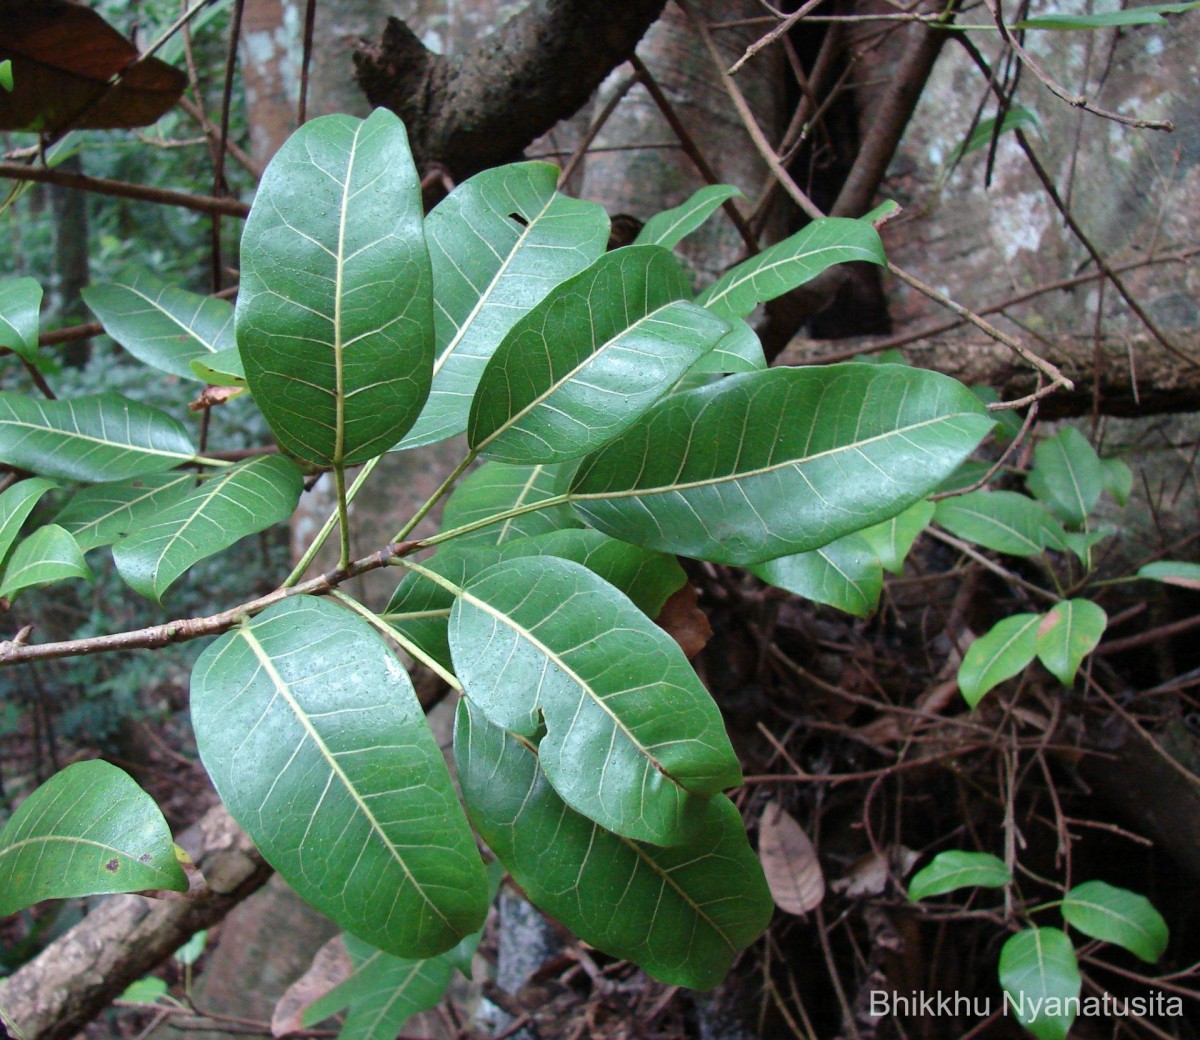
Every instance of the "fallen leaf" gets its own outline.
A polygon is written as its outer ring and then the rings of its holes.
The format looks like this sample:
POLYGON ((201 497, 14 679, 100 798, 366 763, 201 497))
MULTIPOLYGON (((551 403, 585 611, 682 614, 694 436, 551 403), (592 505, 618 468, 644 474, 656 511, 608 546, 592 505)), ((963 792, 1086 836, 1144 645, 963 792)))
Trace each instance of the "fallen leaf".
POLYGON ((690 583, 686 583, 666 600, 655 622, 670 635, 681 647, 686 657, 691 660, 703 649, 713 634, 707 615, 697 606, 697 590, 690 583))
POLYGON ((352 963, 340 934, 329 940, 319 949, 307 971, 288 988, 277 1002, 271 1020, 271 1032, 273 1037, 282 1037, 305 1028, 302 1021, 305 1010, 347 978, 352 970, 352 963))
POLYGON ((777 906, 783 911, 800 916, 808 913, 820 904, 825 895, 825 881, 817 855, 811 841, 795 819, 775 802, 770 802, 763 811, 759 828, 759 855, 770 890, 777 906))

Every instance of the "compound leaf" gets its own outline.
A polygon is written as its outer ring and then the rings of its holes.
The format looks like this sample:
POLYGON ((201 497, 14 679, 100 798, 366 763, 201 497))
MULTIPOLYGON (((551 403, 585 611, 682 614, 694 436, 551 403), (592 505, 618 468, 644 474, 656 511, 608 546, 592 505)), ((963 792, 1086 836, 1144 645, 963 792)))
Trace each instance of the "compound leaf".
POLYGON ((38 336, 40 324, 40 309, 43 291, 39 283, 33 278, 23 277, 0 280, 0 346, 16 353, 27 361, 33 362, 38 353, 38 336))
POLYGON ((71 535, 60 526, 50 524, 39 528, 15 547, 3 571, 3 580, 0 584, 0 597, 11 599, 21 591, 46 585, 61 580, 76 578, 93 581, 93 574, 84 559, 83 553, 71 535))
POLYGON ((1010 872, 1002 860, 991 854, 961 850, 949 850, 940 853, 913 877, 909 885, 908 898, 914 902, 968 887, 998 888, 1011 883, 1010 872))
POLYGON ((766 582, 815 602, 829 605, 858 617, 865 617, 876 607, 882 590, 882 567, 868 542, 859 534, 850 534, 836 540, 823 547, 803 553, 778 558, 750 567, 751 572, 766 582))
POLYGON ((1166 950, 1169 938, 1168 926, 1160 914, 1145 896, 1101 881, 1089 881, 1074 887, 1068 891, 1062 905, 1063 916, 1067 923, 1090 937, 1121 946, 1148 964, 1156 963, 1166 950))
POLYGON ((1049 671, 1065 685, 1070 687, 1084 658, 1096 648, 1107 626, 1107 613, 1098 605, 1087 599, 1076 598, 1058 603, 1045 614, 1037 630, 1036 643, 1037 656, 1049 671))
POLYGON ((1081 981, 1074 949, 1069 938, 1058 928, 1030 928, 1017 933, 1004 942, 999 961, 999 980, 1007 996, 1007 1007, 1018 1021, 1040 1040, 1065 1040, 1075 1017, 1073 1007, 1081 989, 1081 981))
POLYGON ((654 215, 644 225, 634 241, 633 245, 658 245, 671 249, 690 233, 701 227, 716 210, 730 199, 743 197, 741 192, 733 186, 717 184, 705 186, 697 191, 681 205, 654 215))
POLYGON ((957 676, 959 686, 964 698, 971 707, 976 707, 986 693, 1001 682, 1021 672, 1035 657, 1037 650, 1037 629, 1042 619, 1041 614, 1021 613, 1006 618, 995 624, 989 632, 975 640, 964 655, 957 676))

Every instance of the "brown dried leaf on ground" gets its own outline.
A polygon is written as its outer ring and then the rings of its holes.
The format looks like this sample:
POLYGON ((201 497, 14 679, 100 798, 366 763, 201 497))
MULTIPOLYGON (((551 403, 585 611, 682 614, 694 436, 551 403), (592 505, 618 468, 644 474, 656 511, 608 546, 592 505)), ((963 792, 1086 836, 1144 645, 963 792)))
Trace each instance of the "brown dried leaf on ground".
POLYGON ((329 940, 318 950, 309 969, 287 989, 277 1002, 271 1021, 272 1036, 281 1037, 304 1029, 303 1017, 305 1010, 347 978, 352 970, 352 964, 340 934, 329 940))
POLYGON ((769 802, 761 818, 759 832, 759 854, 770 890, 777 906, 785 912, 800 916, 808 913, 820 904, 825 895, 825 881, 817 855, 811 841, 795 819, 775 802, 769 802))
POLYGON ((667 632, 681 647, 686 657, 691 660, 703 649, 713 634, 708 617, 698 606, 696 589, 690 583, 686 583, 666 600, 656 620, 657 624, 667 632))

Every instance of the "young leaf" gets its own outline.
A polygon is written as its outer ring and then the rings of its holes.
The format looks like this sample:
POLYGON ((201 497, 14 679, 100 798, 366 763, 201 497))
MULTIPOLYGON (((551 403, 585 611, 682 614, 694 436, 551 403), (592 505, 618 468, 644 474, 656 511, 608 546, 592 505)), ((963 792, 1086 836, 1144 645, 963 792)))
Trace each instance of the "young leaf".
POLYGON ((207 944, 207 930, 199 930, 192 935, 189 940, 176 950, 173 956, 176 961, 183 965, 194 965, 203 953, 207 944))
POLYGON ((435 329, 436 355, 431 393, 419 420, 399 447, 414 447, 444 439, 465 430, 472 398, 489 357, 516 321, 544 298, 555 285, 583 270, 605 252, 610 220, 600 205, 557 194, 558 167, 531 161, 481 172, 458 186, 427 216, 426 225, 436 289, 435 329))
POLYGON ((410 681, 391 651, 365 622, 324 600, 292 596, 215 641, 201 656, 192 673, 191 711, 200 755, 222 800, 268 860, 303 898, 355 935, 397 956, 421 957, 443 952, 481 924, 486 911, 486 878, 473 839, 459 807, 442 755, 430 732, 410 681))
POLYGON ((21 591, 72 578, 81 578, 90 582, 95 579, 84 558, 83 553, 71 535, 61 527, 51 524, 39 528, 15 547, 3 571, 3 579, 0 583, 0 597, 12 599, 21 591))
POLYGON ((111 337, 135 357, 154 368, 188 379, 197 379, 190 361, 204 358, 222 350, 235 348, 232 305, 226 300, 202 296, 168 285, 147 272, 136 272, 121 283, 91 285, 83 290, 84 299, 111 337))
POLYGON ((2 564, 25 521, 43 495, 58 486, 52 481, 36 477, 17 482, 0 494, 0 564, 2 564))
POLYGON ((40 309, 43 293, 40 285, 34 278, 11 278, 0 281, 0 347, 10 349, 30 363, 37 357, 40 319, 40 309))
POLYGON ((0 918, 44 899, 159 889, 186 891, 189 885, 175 857, 171 836, 164 818, 151 798, 123 771, 100 759, 70 765, 34 791, 15 812, 0 833, 0 918))
POLYGON ((1103 469, 1099 458, 1089 442, 1076 428, 1067 426, 1052 437, 1039 442, 1035 450, 1035 464, 1027 479, 1028 489, 1046 504, 1063 521, 1074 526, 1081 526, 1096 505, 1103 487, 1103 469))
POLYGON ((586 270, 563 283, 514 325, 485 367, 469 414, 468 437, 471 447, 496 460, 515 464, 554 463, 585 455, 619 434, 673 387, 677 380, 730 330, 725 322, 684 298, 691 295, 687 277, 676 259, 660 246, 636 246, 609 252, 586 270))
POLYGON ((950 153, 947 162, 952 166, 965 156, 983 147, 988 146, 995 137, 1019 129, 1036 129, 1041 125, 1035 112, 1023 107, 1014 105, 1006 109, 997 130, 997 119, 993 117, 981 120, 967 138, 950 153))
POLYGON ((1040 1040, 1065 1040, 1075 1017, 1073 1007, 1082 985, 1074 949, 1069 938, 1057 928, 1031 928, 1016 933, 1005 942, 999 959, 999 980, 1005 992, 1006 1005, 1016 1019, 1040 1040))
POLYGON ((116 481, 168 470, 196 457, 184 428, 171 417, 154 408, 109 393, 88 395, 68 400, 41 400, 0 390, 0 463, 53 477, 89 482, 116 481))
POLYGON ((55 522, 71 533, 83 552, 112 543, 142 527, 146 523, 184 498, 196 487, 196 473, 177 473, 155 474, 127 481, 93 485, 77 491, 55 518, 55 522))
POLYGON ((421 191, 402 122, 388 110, 378 109, 364 121, 338 114, 306 122, 279 150, 264 173, 242 238, 242 280, 236 308, 236 333, 249 388, 277 438, 288 451, 309 462, 339 466, 362 462, 391 448, 415 420, 428 395, 433 359, 432 280, 422 224, 421 191))
POLYGON ((821 548, 794 555, 777 558, 750 568, 751 572, 766 582, 818 603, 830 605, 858 617, 866 617, 877 605, 882 588, 882 570, 880 562, 865 539, 860 534, 850 534, 836 540, 821 548))
POLYGON ((719 340, 714 348, 703 356, 689 369, 689 374, 702 373, 730 373, 758 371, 768 367, 759 337, 750 325, 740 318, 727 317, 726 321, 732 329, 719 340))
POLYGON ((288 457, 276 455, 251 459, 210 476, 173 504, 159 509, 114 545, 113 555, 118 569, 125 581, 141 595, 159 602, 172 583, 195 563, 225 549, 244 537, 289 519, 304 487, 300 471, 288 457))
POLYGON ((474 825, 533 902, 591 944, 609 954, 633 960, 664 983, 706 989, 722 981, 736 953, 758 937, 771 919, 772 901, 759 863, 749 846, 739 813, 723 794, 699 804, 694 840, 667 849, 618 837, 566 806, 538 768, 538 758, 526 745, 492 724, 466 700, 459 705, 455 737, 455 754, 466 803, 474 825))
POLYGON ((1023 612, 1001 620, 987 633, 974 641, 965 653, 958 672, 958 684, 965 700, 974 709, 986 693, 1001 682, 1021 672, 1035 658, 1037 628, 1041 621, 1041 615, 1023 612))
POLYGON ((1087 599, 1076 598, 1056 604, 1043 618, 1038 627, 1036 639, 1037 656, 1046 668, 1066 686, 1072 685, 1077 671, 1083 659, 1095 649, 1103 635, 1107 624, 1107 615, 1101 607, 1087 599))
POLYGON ((938 854, 928 865, 914 875, 909 885, 908 898, 914 902, 967 887, 999 888, 1011 883, 1011 876, 1003 861, 991 854, 958 850, 949 850, 938 854))
POLYGON ((727 377, 716 384, 666 398, 617 439, 583 460, 570 487, 575 510, 591 525, 625 541, 696 558, 745 565, 819 548, 842 536, 888 519, 924 496, 963 460, 995 423, 968 389, 945 376, 907 367, 850 364, 807 368, 784 368, 727 377))
POLYGON ((209 385, 246 387, 247 383, 244 366, 239 349, 233 348, 220 350, 214 353, 191 359, 189 366, 194 377, 209 385))
MULTIPOLYGON (((562 477, 562 466, 513 466, 488 462, 461 482, 447 501, 442 515, 441 530, 448 531, 484 520, 501 512, 532 506, 557 495, 562 477)), ((457 547, 503 544, 516 539, 535 536, 557 530, 582 526, 567 505, 559 505, 514 516, 456 537, 451 544, 457 547)))
POLYGON ((541 769, 566 804, 609 829, 625 836, 664 845, 685 841, 701 800, 741 781, 741 772, 718 710, 676 643, 642 614, 625 596, 580 564, 552 557, 528 557, 496 564, 470 578, 452 609, 448 634, 455 671, 468 697, 494 723, 531 739, 545 726, 539 749, 541 769))
POLYGON ((1060 524, 1041 503, 1019 493, 1000 490, 996 491, 977 491, 941 500, 937 503, 935 517, 937 523, 961 539, 998 552, 1019 556, 1034 556, 1049 548, 1061 550, 1065 548, 1065 532, 1060 524))
POLYGON ((917 537, 925 530, 935 513, 935 504, 923 499, 888 520, 859 532, 878 558, 883 568, 893 574, 902 574, 905 559, 917 537))
POLYGON ((1103 526, 1093 530, 1083 531, 1065 531, 1064 536, 1064 545, 1091 571, 1091 550, 1095 545, 1118 532, 1112 526, 1103 526))
POLYGON ((1101 881, 1090 881, 1074 887, 1068 891, 1062 905, 1063 916, 1068 924, 1090 937, 1121 946, 1148 964, 1156 963, 1166 950, 1169 938, 1168 927, 1161 915, 1145 896, 1101 881))
POLYGON ((867 261, 882 265, 887 261, 876 229, 868 221, 842 218, 823 218, 812 222, 800 231, 731 269, 698 297, 696 302, 722 317, 744 318, 760 303, 773 299, 810 280, 831 266, 848 261, 867 261))
POLYGON ((729 199, 744 197, 738 189, 729 185, 718 185, 702 187, 680 206, 657 213, 648 220, 639 233, 633 244, 638 245, 659 245, 669 249, 678 244, 681 240, 704 224, 713 213, 729 199))
POLYGON ((1185 561, 1161 560, 1142 566, 1137 573, 1138 577, 1154 580, 1167 584, 1190 589, 1200 590, 1200 564, 1185 561))
POLYGON ((1101 458, 1103 488, 1108 491, 1119 506, 1123 507, 1128 504, 1132 490, 1133 474, 1129 466, 1121 458, 1101 458))
POLYGON ((117 999, 122 1003, 153 1004, 168 994, 168 986, 165 980, 156 976, 147 976, 132 983, 125 989, 117 999))

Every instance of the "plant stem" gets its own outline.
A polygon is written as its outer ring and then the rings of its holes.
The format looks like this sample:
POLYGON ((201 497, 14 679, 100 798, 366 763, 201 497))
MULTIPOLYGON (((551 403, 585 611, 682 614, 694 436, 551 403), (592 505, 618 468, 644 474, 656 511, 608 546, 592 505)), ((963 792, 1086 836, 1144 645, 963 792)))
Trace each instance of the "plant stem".
MULTIPOLYGON (((339 512, 335 510, 328 518, 309 546, 296 566, 281 586, 283 588, 290 588, 298 582, 328 538, 339 518, 339 512)), ((347 502, 351 502, 383 456, 377 456, 366 463, 351 485, 346 495, 347 502)))
POLYGON ((339 524, 340 542, 339 568, 344 568, 350 563, 350 533, 348 511, 348 501, 344 465, 339 464, 334 467, 339 524))
POLYGON ((418 524, 447 492, 478 455, 475 451, 470 451, 462 461, 454 469, 393 538, 394 543, 404 541, 418 524))

